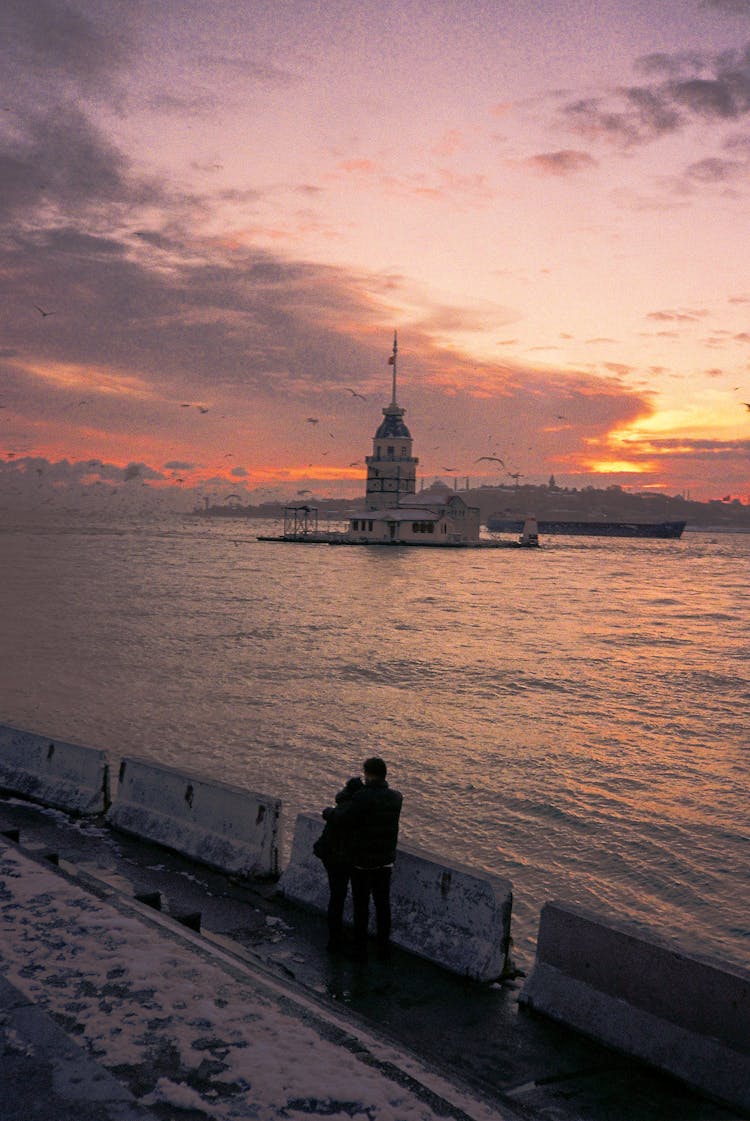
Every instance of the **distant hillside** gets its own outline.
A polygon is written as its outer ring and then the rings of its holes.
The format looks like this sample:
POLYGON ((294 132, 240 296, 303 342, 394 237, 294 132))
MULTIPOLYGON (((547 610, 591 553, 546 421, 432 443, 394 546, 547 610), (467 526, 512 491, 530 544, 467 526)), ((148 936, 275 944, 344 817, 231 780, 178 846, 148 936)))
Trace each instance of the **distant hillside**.
MULTIPOLYGON (((555 518, 580 519, 604 516, 612 520, 641 521, 686 520, 688 528, 720 528, 750 531, 750 506, 736 499, 732 501, 713 500, 705 503, 688 500, 680 496, 632 494, 616 486, 603 489, 588 487, 582 489, 525 485, 518 485, 462 489, 459 493, 471 505, 479 508, 483 524, 490 515, 525 517, 530 514, 545 520, 555 518)), ((287 505, 304 506, 301 501, 285 503, 264 503, 257 505, 224 504, 194 511, 198 516, 240 518, 281 518, 287 505)), ((351 511, 361 509, 362 499, 316 499, 312 496, 307 503, 318 511, 322 518, 346 518, 351 511)), ((438 484, 423 491, 426 497, 432 492, 451 489, 438 484)))
POLYGON ((472 505, 480 506, 482 521, 492 514, 509 516, 533 514, 541 519, 579 519, 605 517, 611 520, 642 521, 686 520, 688 528, 730 528, 750 530, 750 507, 737 500, 729 501, 713 500, 705 503, 687 500, 680 496, 631 494, 618 487, 572 489, 542 486, 510 486, 477 489, 462 493, 472 505))

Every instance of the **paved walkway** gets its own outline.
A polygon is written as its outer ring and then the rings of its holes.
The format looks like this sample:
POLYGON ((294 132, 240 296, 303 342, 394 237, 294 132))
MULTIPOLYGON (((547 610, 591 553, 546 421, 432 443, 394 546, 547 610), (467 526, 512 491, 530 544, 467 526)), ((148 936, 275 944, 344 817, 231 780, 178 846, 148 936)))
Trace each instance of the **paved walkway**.
MULTIPOLYGON (((19 1058, 18 1076, 22 1077, 24 1060, 34 1059, 41 1032, 47 1086, 80 1117, 84 1100, 94 1117, 107 1115, 93 1103, 104 1100, 110 1118, 146 1116, 165 1107, 195 1117, 285 1119, 328 1117, 433 1121, 445 1116, 489 1121, 502 1115, 378 1039, 260 973, 242 959, 116 892, 99 898, 44 859, 33 858, 8 844, 0 844, 0 914, 3 926, 2 957, 12 1018, 4 1025, 6 1047, 19 1058), (79 1055, 50 1028, 51 1019, 82 1045, 79 1055), (129 1089, 131 1097, 119 1092, 109 1071, 129 1089)), ((35 1115, 29 1109, 30 1086, 27 1079, 19 1086, 23 1102, 15 1114, 26 1121, 35 1115)), ((61 1117, 48 1109, 36 1116, 61 1117)), ((0 1107, 4 1121, 10 1121, 6 1108, 0 1107)))
POLYGON ((90 1057, 55 1021, 52 1016, 0 976, 0 1115, 6 1121, 32 1121, 35 1117, 59 1121, 146 1121, 154 1116, 146 1108, 138 1105, 130 1091, 98 1062, 90 1057))
POLYGON ((543 1118, 570 1121, 736 1121, 739 1115, 698 1097, 676 1083, 552 1023, 518 1010, 516 985, 482 985, 457 978, 398 950, 390 963, 363 967, 326 955, 324 920, 288 904, 271 885, 246 884, 210 871, 152 845, 115 834, 103 823, 80 821, 18 801, 0 798, 0 831, 18 829, 18 842, 0 836, 0 1095, 1 1121, 90 1121, 260 1118, 411 1121, 417 1118, 543 1118))

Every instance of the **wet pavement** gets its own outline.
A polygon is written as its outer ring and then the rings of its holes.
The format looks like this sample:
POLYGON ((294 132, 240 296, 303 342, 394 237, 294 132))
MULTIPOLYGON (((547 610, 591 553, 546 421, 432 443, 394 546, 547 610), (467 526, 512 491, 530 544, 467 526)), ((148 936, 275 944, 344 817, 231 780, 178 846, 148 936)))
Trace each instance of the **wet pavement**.
MULTIPOLYGON (((103 821, 78 819, 11 798, 0 799, 0 833, 22 852, 55 868, 84 891, 154 912, 165 931, 188 932, 206 955, 230 956, 247 971, 318 1008, 322 1016, 343 1018, 353 1033, 372 1031, 403 1057, 406 1069, 413 1057, 453 1084, 493 1104, 498 1116, 580 1121, 735 1121, 747 1116, 700 1097, 673 1080, 517 1006, 522 977, 501 985, 467 981, 396 949, 390 961, 363 966, 326 953, 325 919, 286 902, 273 883, 251 883, 207 869, 160 847, 113 832, 103 821)), ((33 1118, 128 1121, 152 1115, 65 1034, 63 1027, 6 984, 0 988, 0 1045, 4 1046, 0 1078, 3 1121, 29 1121, 33 1118), (71 1081, 60 1069, 66 1047, 81 1066, 80 1080, 71 1084, 80 1098, 60 1098, 60 1108, 41 1113, 53 1086, 70 1089, 71 1081), (24 1074, 35 1047, 38 1063, 43 1040, 56 1077, 32 1081, 24 1074), (7 1111, 14 1093, 20 1102, 14 1114, 7 1111)))

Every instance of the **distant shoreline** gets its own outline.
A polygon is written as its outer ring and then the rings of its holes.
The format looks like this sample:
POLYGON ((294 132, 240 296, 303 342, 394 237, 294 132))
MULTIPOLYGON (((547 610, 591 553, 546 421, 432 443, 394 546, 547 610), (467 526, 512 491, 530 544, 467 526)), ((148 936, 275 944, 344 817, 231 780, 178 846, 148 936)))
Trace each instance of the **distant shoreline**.
MULTIPOLYGON (((486 525, 489 518, 518 519, 534 516, 540 521, 581 521, 602 519, 615 522, 647 522, 686 521, 686 531, 697 530, 712 532, 750 532, 750 505, 739 500, 698 502, 679 496, 631 494, 618 487, 571 489, 556 487, 527 485, 516 487, 488 487, 462 488, 457 491, 469 504, 479 509, 481 524, 486 525)), ((360 500, 321 498, 311 495, 285 501, 265 502, 259 505, 221 502, 193 509, 192 515, 198 517, 277 519, 283 517, 286 508, 308 506, 317 510, 319 517, 333 521, 346 521, 352 512, 361 506, 360 500)), ((418 491, 427 498, 431 493, 456 491, 442 483, 418 491)))

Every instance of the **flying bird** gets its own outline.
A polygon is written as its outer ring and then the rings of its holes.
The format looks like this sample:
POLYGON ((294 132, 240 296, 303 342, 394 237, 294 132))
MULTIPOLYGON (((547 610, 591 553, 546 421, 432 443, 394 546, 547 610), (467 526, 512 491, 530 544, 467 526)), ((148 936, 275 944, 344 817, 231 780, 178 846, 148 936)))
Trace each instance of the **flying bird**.
POLYGON ((477 463, 483 461, 487 461, 496 462, 500 464, 503 468, 507 470, 505 462, 499 457, 495 456, 482 456, 477 458, 474 462, 477 463))
POLYGON ((743 402, 743 403, 748 410, 750 411, 750 403, 746 402, 743 402))
POLYGON ((33 306, 40 314, 43 317, 47 317, 56 313, 53 311, 47 311, 38 305, 34 303, 33 306))
POLYGON ((349 387, 343 387, 354 396, 366 402, 366 396, 356 391, 349 387))
POLYGON ((456 467, 450 467, 444 466, 443 465, 442 470, 448 472, 454 472, 458 470, 458 468, 456 467))
POLYGON ((209 407, 201 406, 199 404, 198 408, 200 413, 203 414, 207 413, 209 411, 209 407))
POLYGON ((307 417, 306 419, 309 424, 316 425, 319 423, 319 418, 311 417, 307 417))

